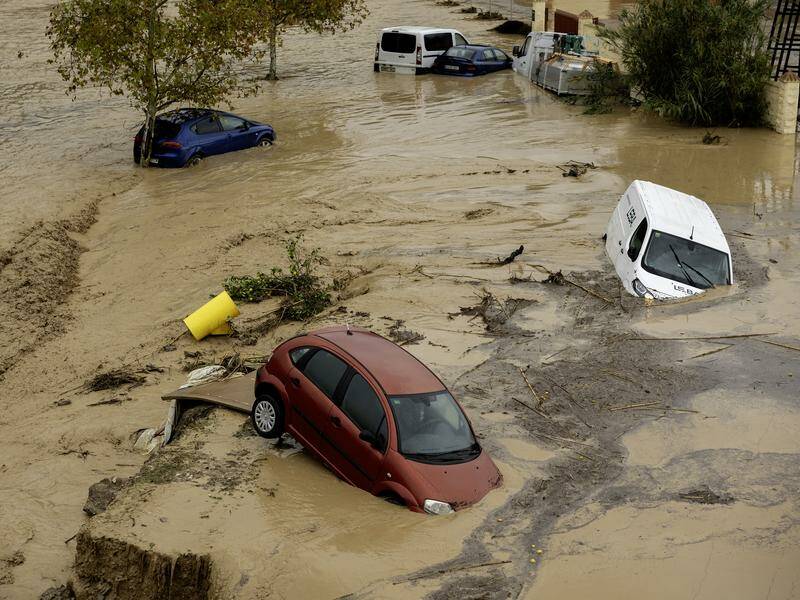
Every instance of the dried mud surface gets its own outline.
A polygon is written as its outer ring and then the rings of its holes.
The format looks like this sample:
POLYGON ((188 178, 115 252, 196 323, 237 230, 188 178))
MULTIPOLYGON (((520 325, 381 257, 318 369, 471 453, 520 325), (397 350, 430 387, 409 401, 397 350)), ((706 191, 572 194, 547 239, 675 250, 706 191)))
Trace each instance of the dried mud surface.
MULTIPOLYGON (((214 598, 695 598, 798 598, 800 463, 800 304, 800 267, 795 140, 763 130, 725 131, 725 144, 704 146, 701 133, 629 111, 589 118, 508 73, 473 79, 375 75, 370 66, 376 31, 388 23, 438 23, 508 49, 520 40, 485 31, 486 25, 431 2, 376 1, 364 27, 333 37, 290 32, 281 51, 284 78, 235 109, 277 127, 280 141, 272 149, 220 156, 195 170, 138 172, 130 163, 130 138, 139 118, 121 101, 86 90, 72 103, 48 66, 43 30, 50 4, 35 0, 9 0, 0 7, 0 66, 7 80, 0 97, 8 105, 0 135, 10 160, 1 164, 6 218, 0 227, 0 598, 70 597, 72 587, 80 597, 184 594, 214 598), (434 369, 462 400, 480 438, 504 474, 504 485, 475 506, 439 520, 410 513, 344 484, 296 447, 275 447, 252 434, 244 416, 220 409, 197 410, 171 446, 150 457, 132 448, 136 431, 161 424, 167 409, 159 397, 184 382, 187 370, 232 356, 256 361, 298 331, 335 323, 365 326, 395 339, 434 369), (620 192, 636 177, 695 193, 709 202, 732 243, 736 284, 681 303, 644 305, 623 293, 602 252, 600 236, 620 192), (299 233, 326 258, 320 274, 327 280, 347 274, 330 308, 308 322, 264 327, 277 303, 242 304, 237 326, 247 336, 192 341, 180 320, 217 293, 226 277, 286 266, 283 241, 299 233), (91 484, 112 477, 127 481, 105 510, 90 518, 83 510, 91 484), (558 166, 573 160, 599 166, 577 179, 562 177, 558 166), (497 263, 523 244, 524 252, 507 265, 497 263)), ((562 7, 604 16, 621 4, 601 1, 562 7)))

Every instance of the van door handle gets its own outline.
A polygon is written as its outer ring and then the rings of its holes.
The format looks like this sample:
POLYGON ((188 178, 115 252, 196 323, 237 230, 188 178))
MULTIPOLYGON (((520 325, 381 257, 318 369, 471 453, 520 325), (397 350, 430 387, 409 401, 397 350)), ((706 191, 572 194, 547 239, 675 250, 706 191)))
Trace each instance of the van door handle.
POLYGON ((300 381, 298 378, 294 377, 290 378, 291 383, 296 387, 300 387, 300 381))
POLYGON ((331 416, 330 419, 334 427, 339 428, 342 426, 340 418, 337 416, 331 416))
POLYGON ((405 58, 405 55, 398 55, 398 58, 405 58))

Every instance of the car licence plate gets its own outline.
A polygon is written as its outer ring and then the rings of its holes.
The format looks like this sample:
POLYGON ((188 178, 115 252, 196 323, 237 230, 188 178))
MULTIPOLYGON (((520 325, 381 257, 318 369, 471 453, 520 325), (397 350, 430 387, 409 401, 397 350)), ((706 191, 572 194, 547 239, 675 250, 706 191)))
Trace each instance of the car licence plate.
POLYGON ((395 67, 392 65, 381 65, 379 69, 383 72, 395 72, 395 67))
POLYGON ((461 68, 460 67, 456 65, 445 65, 445 69, 457 71, 461 68))

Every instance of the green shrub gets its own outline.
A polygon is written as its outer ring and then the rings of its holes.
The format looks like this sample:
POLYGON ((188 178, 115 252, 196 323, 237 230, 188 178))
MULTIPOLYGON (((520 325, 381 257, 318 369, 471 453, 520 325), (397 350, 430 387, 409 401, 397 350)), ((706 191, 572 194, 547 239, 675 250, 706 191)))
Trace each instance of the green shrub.
POLYGON ((286 240, 285 245, 289 265, 288 272, 278 267, 273 267, 269 273, 260 272, 253 276, 231 276, 222 284, 233 300, 257 302, 270 297, 284 297, 282 318, 298 321, 307 320, 331 304, 330 292, 316 272, 316 268, 325 261, 320 255, 318 247, 306 253, 300 246, 302 235, 286 240))
POLYGON ((600 61, 594 60, 591 68, 587 70, 585 77, 588 85, 589 94, 580 98, 581 102, 585 107, 584 114, 602 114, 611 112, 616 104, 630 104, 629 89, 626 79, 620 72, 617 65, 600 61))
POLYGON ((643 96, 645 105, 663 116, 694 125, 722 125, 731 126, 756 125, 762 122, 766 110, 764 87, 770 75, 763 21, 769 0, 640 0, 633 8, 622 12, 620 27, 615 30, 603 30, 600 35, 617 48, 630 76, 631 83, 643 96))

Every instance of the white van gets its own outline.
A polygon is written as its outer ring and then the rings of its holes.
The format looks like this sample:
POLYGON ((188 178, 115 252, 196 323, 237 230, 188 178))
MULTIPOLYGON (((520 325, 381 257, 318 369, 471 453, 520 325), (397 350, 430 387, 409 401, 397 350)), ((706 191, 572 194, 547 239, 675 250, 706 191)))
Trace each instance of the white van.
POLYGON ((728 243, 714 215, 708 205, 698 198, 649 182, 636 180, 632 182, 620 200, 609 221, 606 233, 606 251, 628 293, 647 298, 667 299, 684 297, 699 294, 712 287, 733 283, 732 263, 728 243))
POLYGON ((436 57, 440 55, 452 46, 469 44, 467 40, 463 34, 453 29, 449 29, 425 27, 402 27, 384 28, 379 35, 375 50, 374 65, 374 72, 389 72, 413 74, 425 73, 430 69, 436 57))

